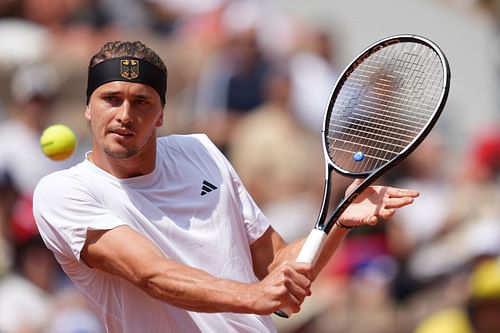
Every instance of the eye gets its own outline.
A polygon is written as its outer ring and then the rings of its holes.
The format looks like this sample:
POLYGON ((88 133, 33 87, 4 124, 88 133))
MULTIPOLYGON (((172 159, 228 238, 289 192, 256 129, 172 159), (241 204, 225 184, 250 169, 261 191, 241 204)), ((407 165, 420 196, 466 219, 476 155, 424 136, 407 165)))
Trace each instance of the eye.
POLYGON ((136 99, 135 102, 138 105, 142 105, 140 106, 147 105, 149 104, 149 100, 141 98, 140 99, 136 99))
POLYGON ((103 100, 104 100, 109 104, 115 106, 119 105, 121 103, 121 99, 118 96, 114 95, 105 95, 104 97, 103 95, 103 100))

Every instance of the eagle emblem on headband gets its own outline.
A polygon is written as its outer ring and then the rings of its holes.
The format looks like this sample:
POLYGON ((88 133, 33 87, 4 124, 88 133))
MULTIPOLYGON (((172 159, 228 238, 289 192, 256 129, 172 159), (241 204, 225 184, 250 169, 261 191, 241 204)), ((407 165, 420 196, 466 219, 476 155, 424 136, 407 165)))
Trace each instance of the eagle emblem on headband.
POLYGON ((139 61, 134 59, 122 59, 120 65, 120 74, 122 77, 130 80, 135 79, 139 76, 139 61))

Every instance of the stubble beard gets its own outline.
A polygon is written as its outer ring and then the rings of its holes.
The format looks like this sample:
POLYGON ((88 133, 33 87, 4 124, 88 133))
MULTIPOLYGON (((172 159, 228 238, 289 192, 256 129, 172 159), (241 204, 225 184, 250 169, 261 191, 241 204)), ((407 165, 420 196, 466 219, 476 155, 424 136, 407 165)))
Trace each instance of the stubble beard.
MULTIPOLYGON (((112 150, 109 145, 103 144, 103 152, 108 156, 115 159, 127 159, 133 157, 138 154, 139 150, 137 147, 131 147, 126 149, 126 151, 117 152, 112 150)), ((92 124, 90 120, 87 120, 87 126, 93 136, 94 136, 94 133, 92 128, 92 124)))
POLYGON ((136 156, 139 151, 138 149, 134 147, 130 148, 127 148, 127 150, 118 152, 111 150, 109 146, 104 144, 103 149, 104 153, 108 156, 115 159, 126 159, 136 156))

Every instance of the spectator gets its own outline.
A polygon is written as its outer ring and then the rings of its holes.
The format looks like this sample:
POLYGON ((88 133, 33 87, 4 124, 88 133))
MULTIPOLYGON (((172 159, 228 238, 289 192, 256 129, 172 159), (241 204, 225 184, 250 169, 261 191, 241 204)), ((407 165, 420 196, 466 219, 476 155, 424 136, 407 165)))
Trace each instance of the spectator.
POLYGON ((323 122, 323 115, 336 81, 339 75, 339 73, 334 62, 334 43, 331 35, 324 31, 311 29, 303 32, 303 37, 299 44, 298 50, 291 56, 290 69, 292 84, 292 105, 298 119, 302 122, 304 126, 315 133, 320 133, 323 122))
POLYGON ((495 333, 500 332, 500 318, 497 313, 500 313, 500 263, 496 257, 486 259, 481 259, 475 266, 470 279, 470 295, 465 305, 461 307, 446 309, 437 312, 424 319, 418 326, 414 333, 495 333))
POLYGON ((49 313, 51 292, 53 291, 53 284, 58 267, 53 256, 46 248, 39 236, 35 235, 24 241, 18 242, 15 248, 15 263, 13 271, 0 278, 0 332, 21 332, 36 333, 41 332, 45 325, 49 313))
POLYGON ((275 67, 269 75, 265 85, 265 100, 263 104, 243 117, 235 127, 230 140, 228 153, 230 158, 245 184, 263 210, 270 219, 272 225, 283 236, 286 241, 293 241, 305 234, 311 229, 317 213, 322 192, 322 184, 321 173, 314 173, 317 169, 322 167, 321 142, 319 136, 311 136, 295 118, 290 105, 290 79, 286 70, 275 67))
POLYGON ((222 23, 228 40, 205 66, 200 75, 197 100, 197 119, 196 128, 206 133, 221 149, 225 149, 234 126, 243 114, 247 113, 261 105, 264 99, 264 90, 263 85, 270 66, 269 60, 265 58, 257 37, 258 20, 260 8, 257 4, 249 1, 242 1, 228 7, 222 17, 222 23), (240 11, 232 6, 244 6, 246 10, 240 11))

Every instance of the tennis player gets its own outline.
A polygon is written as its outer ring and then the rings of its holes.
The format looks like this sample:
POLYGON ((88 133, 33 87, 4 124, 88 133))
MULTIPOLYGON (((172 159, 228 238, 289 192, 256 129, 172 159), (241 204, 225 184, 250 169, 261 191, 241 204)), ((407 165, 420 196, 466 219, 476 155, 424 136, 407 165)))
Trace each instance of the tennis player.
POLYGON ((167 82, 167 69, 157 54, 140 42, 109 42, 91 59, 88 71, 86 118, 93 135, 92 149, 81 163, 69 169, 50 174, 40 181, 34 195, 34 213, 39 230, 46 244, 67 274, 87 299, 109 332, 118 333, 157 332, 276 332, 270 314, 283 307, 298 312, 305 297, 309 295, 312 282, 351 226, 376 223, 378 218, 389 218, 396 209, 411 203, 418 193, 414 191, 384 187, 371 187, 342 215, 341 222, 330 235, 325 250, 315 265, 294 262, 303 241, 287 245, 273 229, 247 192, 231 165, 204 134, 174 135, 157 138, 156 128, 162 126, 167 82))

